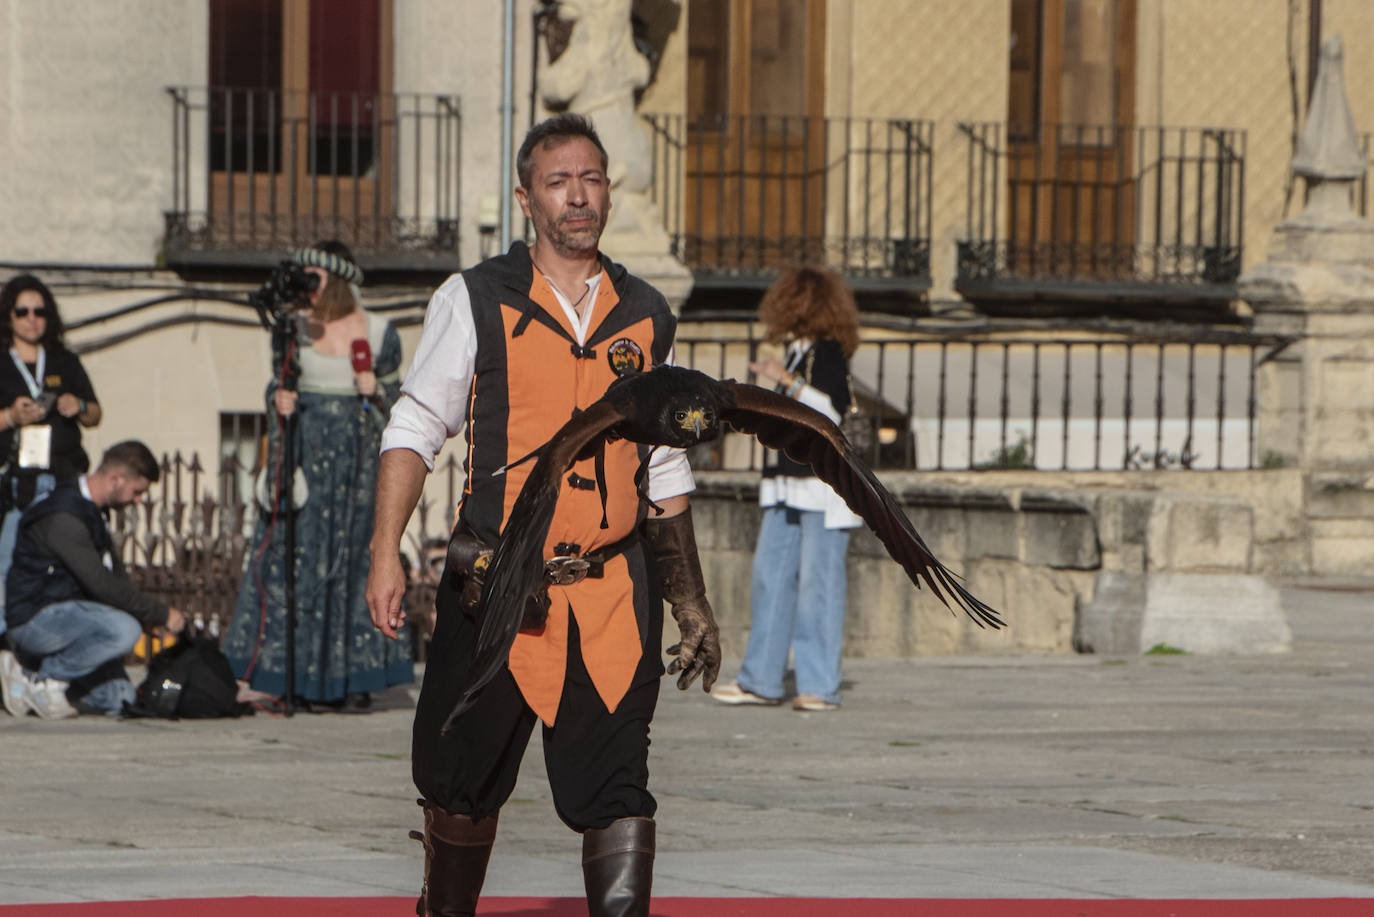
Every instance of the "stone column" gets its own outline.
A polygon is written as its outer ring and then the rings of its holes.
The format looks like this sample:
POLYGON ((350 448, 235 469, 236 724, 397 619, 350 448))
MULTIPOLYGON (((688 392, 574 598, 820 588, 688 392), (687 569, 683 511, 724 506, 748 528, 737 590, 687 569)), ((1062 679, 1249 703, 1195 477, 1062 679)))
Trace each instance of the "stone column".
POLYGON ((1309 570, 1316 575, 1368 574, 1374 567, 1374 222, 1357 216, 1351 205, 1354 184, 1366 171, 1343 86, 1340 38, 1332 37, 1323 46, 1317 84, 1293 168, 1307 182, 1307 208, 1276 226, 1267 260, 1246 273, 1238 282, 1240 295, 1255 310, 1257 331, 1295 336, 1297 340, 1261 371, 1258 455, 1264 460, 1297 464, 1304 471, 1309 570))

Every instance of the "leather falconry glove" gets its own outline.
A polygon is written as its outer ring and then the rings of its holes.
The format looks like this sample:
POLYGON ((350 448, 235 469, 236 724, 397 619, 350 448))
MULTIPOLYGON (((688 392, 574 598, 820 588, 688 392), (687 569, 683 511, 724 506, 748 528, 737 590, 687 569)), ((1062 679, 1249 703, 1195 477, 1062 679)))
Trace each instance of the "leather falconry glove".
POLYGON ((666 670, 669 675, 680 673, 677 687, 685 691, 699 676, 703 676, 703 690, 709 692, 718 675, 721 663, 719 629, 707 598, 695 540, 690 507, 680 514, 662 519, 649 519, 645 524, 645 530, 656 557, 662 595, 671 605, 671 612, 679 627, 681 640, 666 650, 674 658, 666 670))

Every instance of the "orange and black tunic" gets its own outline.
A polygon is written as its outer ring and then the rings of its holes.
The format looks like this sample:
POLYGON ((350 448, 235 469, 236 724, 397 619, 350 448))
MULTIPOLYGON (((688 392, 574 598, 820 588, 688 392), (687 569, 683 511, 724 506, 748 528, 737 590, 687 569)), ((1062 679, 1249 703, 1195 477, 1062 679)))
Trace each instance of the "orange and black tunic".
MULTIPOLYGON (((625 362, 641 362, 643 370, 668 359, 676 323, 661 293, 604 257, 584 344, 579 343, 564 311, 519 241, 507 253, 464 271, 477 335, 477 358, 468 400, 466 484, 460 517, 489 544, 495 544, 533 462, 522 463, 497 476, 493 472, 539 448, 576 412, 598 401, 625 362)), ((608 710, 613 711, 627 690, 645 647, 647 591, 635 588, 624 554, 607 560, 603 577, 549 588, 551 604, 544 629, 519 633, 510 654, 510 669, 527 703, 546 724, 553 724, 563 689, 570 615, 575 615, 585 667, 608 710)), ((605 447, 605 494, 599 491, 592 459, 577 464, 564 482, 545 547, 545 558, 555 557, 554 545, 571 544, 585 555, 628 538, 642 519, 645 511, 633 478, 649 447, 616 440, 605 447)))

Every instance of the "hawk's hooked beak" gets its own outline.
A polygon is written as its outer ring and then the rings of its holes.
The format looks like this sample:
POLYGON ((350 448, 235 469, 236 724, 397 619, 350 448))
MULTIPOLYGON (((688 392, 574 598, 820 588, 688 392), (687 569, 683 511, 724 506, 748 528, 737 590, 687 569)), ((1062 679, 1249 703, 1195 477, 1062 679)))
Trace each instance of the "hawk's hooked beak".
POLYGON ((694 435, 699 437, 706 426, 705 416, 703 411, 699 409, 692 409, 687 412, 687 415, 682 424, 683 429, 691 429, 694 435))

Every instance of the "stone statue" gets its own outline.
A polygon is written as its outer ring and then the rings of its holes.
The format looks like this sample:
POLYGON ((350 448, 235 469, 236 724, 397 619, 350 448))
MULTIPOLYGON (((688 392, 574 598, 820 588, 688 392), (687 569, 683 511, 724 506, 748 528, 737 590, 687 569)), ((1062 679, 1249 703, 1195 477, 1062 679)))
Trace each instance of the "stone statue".
POLYGON ((656 206, 649 197, 654 167, 651 147, 635 109, 635 93, 650 82, 651 63, 635 46, 631 21, 632 0, 560 0, 556 17, 572 26, 564 51, 540 72, 540 91, 546 102, 590 117, 608 151, 613 208, 600 244, 607 253, 659 288, 676 310, 691 290, 691 273, 669 253, 670 244, 656 206))
POLYGON ((1353 186, 1365 173, 1366 161, 1360 147, 1343 81, 1343 47, 1341 37, 1336 34, 1322 43, 1317 77, 1306 120, 1292 165, 1294 172, 1306 180, 1308 192, 1307 212, 1347 213, 1351 210, 1350 197, 1353 186))

